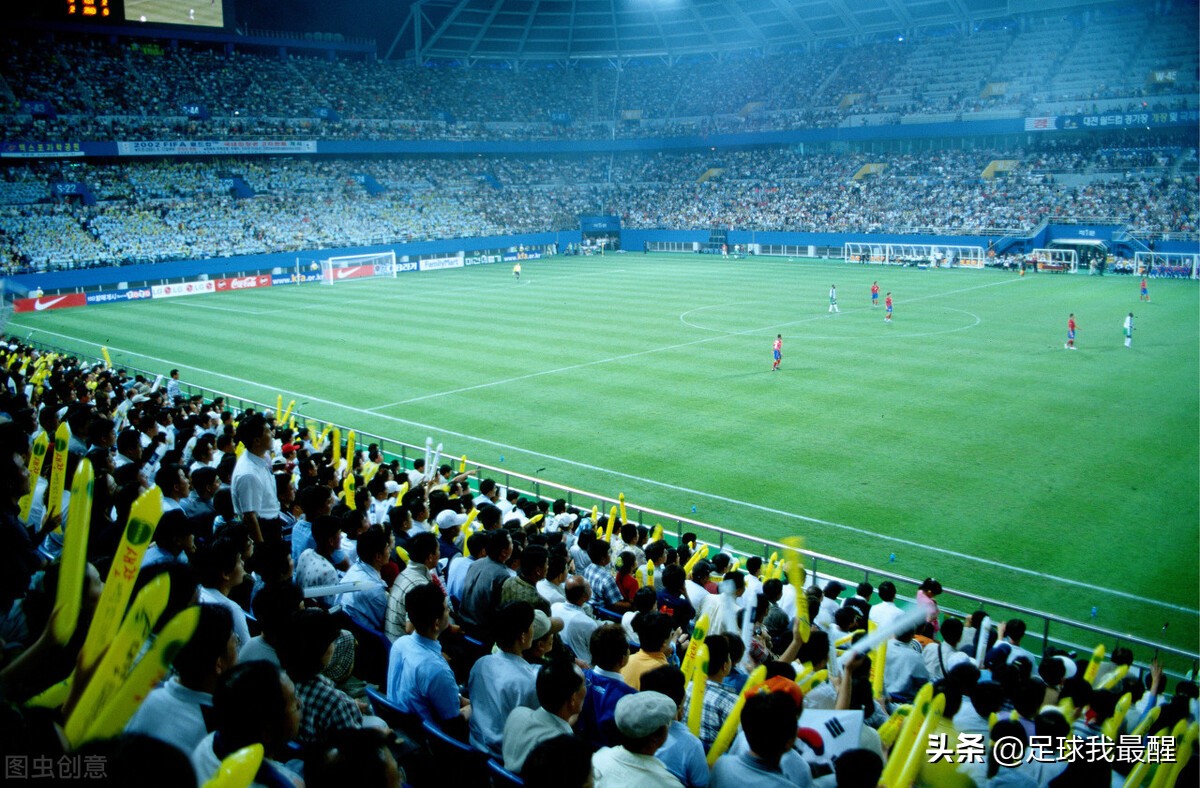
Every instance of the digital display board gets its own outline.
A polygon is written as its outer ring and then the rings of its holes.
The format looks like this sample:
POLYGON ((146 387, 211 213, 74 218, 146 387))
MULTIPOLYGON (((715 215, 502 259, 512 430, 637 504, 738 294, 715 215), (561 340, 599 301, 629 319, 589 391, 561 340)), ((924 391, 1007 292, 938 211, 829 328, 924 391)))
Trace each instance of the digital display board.
POLYGON ((225 28, 226 0, 59 0, 66 18, 73 21, 157 25, 186 26, 209 28, 225 28))

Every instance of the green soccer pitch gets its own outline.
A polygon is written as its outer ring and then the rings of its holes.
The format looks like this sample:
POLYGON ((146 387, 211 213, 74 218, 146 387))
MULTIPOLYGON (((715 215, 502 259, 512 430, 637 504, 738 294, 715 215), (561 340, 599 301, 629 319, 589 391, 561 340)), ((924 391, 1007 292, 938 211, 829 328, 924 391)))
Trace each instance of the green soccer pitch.
POLYGON ((809 549, 917 577, 936 576, 944 585, 1193 649, 1197 641, 1198 535, 1200 488, 1200 302, 1195 281, 1151 281, 1152 303, 1139 303, 1136 278, 909 269, 824 262, 632 254, 526 261, 520 282, 504 264, 323 285, 315 284, 14 316, 11 333, 93 356, 107 343, 115 363, 163 372, 180 367, 182 380, 268 403, 295 398, 303 414, 413 443, 444 441, 447 453, 544 477, 765 538, 802 533, 809 549), (1130 310, 1137 315, 1133 349, 1123 347, 1122 321, 1130 310), (1078 351, 1064 350, 1067 316, 1078 320, 1078 351), (771 372, 771 342, 783 334, 783 368, 771 372), (893 291, 895 323, 884 324, 883 297, 893 291), (829 285, 837 284, 841 314, 828 313, 829 285), (870 307, 869 288, 878 279, 881 306, 870 307))

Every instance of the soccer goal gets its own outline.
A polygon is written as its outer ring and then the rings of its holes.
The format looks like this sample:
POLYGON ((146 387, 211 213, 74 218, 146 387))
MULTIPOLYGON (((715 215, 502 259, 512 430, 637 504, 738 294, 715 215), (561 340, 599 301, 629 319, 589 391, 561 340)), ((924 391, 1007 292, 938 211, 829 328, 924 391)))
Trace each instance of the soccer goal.
POLYGON ((331 285, 344 280, 371 277, 397 276, 396 256, 394 251, 368 254, 332 257, 320 260, 321 283, 331 285))
POLYGON ((1135 273, 1158 278, 1184 278, 1197 279, 1200 267, 1200 254, 1185 253, 1135 252, 1135 273))
POLYGON ((1075 249, 1057 249, 1042 248, 1032 250, 1031 258, 1039 271, 1064 272, 1068 271, 1073 273, 1078 271, 1078 255, 1075 249))

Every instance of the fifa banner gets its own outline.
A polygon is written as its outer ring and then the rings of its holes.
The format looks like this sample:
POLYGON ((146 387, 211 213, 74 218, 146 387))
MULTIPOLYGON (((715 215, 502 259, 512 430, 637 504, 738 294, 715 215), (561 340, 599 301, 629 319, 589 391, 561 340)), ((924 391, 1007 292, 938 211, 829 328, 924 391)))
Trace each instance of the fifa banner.
POLYGON ((153 298, 153 292, 151 288, 136 288, 101 291, 86 294, 86 301, 88 305, 141 300, 148 300, 153 298))
POLYGON ((215 281, 215 289, 219 292, 248 289, 272 286, 272 277, 269 275, 253 275, 244 277, 219 279, 215 281))
POLYGON ((1171 111, 1146 111, 1127 113, 1118 112, 1090 115, 1050 116, 1025 118, 1025 131, 1045 131, 1110 128, 1130 128, 1137 127, 1146 128, 1185 125, 1194 125, 1200 121, 1200 109, 1171 111))
POLYGON ((542 256, 542 252, 532 251, 523 251, 519 252, 507 253, 503 255, 503 261, 508 262, 516 262, 526 260, 540 259, 542 256))
POLYGON ((216 283, 211 280, 204 280, 175 284, 155 285, 151 287, 154 299, 195 295, 216 292, 216 283))
POLYGON ((158 141, 130 141, 117 143, 117 151, 119 156, 151 156, 174 155, 216 156, 240 155, 317 153, 317 141, 306 140, 160 140, 158 141))
POLYGON ((88 302, 84 293, 73 293, 64 295, 17 299, 13 300, 14 312, 18 313, 29 312, 37 312, 54 309, 85 306, 88 302))
POLYGON ((438 257, 423 259, 419 261, 419 270, 424 271, 454 268, 459 268, 464 266, 464 259, 458 255, 453 257, 438 257))
POLYGON ((500 254, 476 254, 472 255, 464 255, 463 262, 466 266, 501 263, 503 259, 500 254))

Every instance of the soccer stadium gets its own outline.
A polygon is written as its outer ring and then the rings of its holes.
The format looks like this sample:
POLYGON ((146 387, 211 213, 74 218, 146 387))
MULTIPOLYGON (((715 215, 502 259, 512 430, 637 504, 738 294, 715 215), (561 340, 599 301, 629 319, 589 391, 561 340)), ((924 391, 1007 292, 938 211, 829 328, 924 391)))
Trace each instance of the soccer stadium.
POLYGON ((0 746, 7 780, 125 786, 864 787, 1197 785, 1200 700, 1200 11, 1195 0, 467 0, 273 4, 244 0, 63 0, 10 8, 0 40, 0 473, 7 479, 0 547, 0 746))

